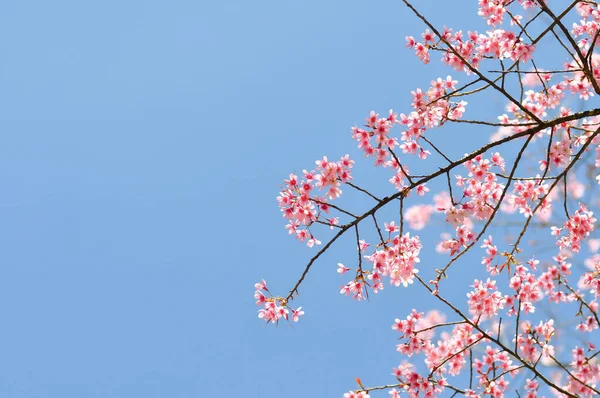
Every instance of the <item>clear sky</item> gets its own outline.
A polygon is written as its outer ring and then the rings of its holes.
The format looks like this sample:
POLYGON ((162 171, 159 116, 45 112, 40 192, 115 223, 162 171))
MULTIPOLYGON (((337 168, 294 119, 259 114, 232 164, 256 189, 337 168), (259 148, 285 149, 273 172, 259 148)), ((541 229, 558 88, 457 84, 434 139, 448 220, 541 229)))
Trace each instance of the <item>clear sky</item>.
MULTIPOLYGON (((295 326, 264 327, 256 315, 252 284, 264 277, 275 292, 287 292, 313 252, 287 235, 275 200, 282 180, 291 172, 311 167, 321 155, 362 157, 350 137, 350 126, 361 123, 370 110, 409 112, 409 91, 449 72, 435 64, 424 68, 404 46, 404 36, 420 34, 424 27, 397 1, 197 1, 26 1, 7 0, 0 3, 0 369, 0 396, 7 398, 127 398, 228 396, 273 397, 338 396, 353 387, 356 375, 369 384, 392 382, 391 369, 401 360, 395 351, 396 337, 390 327, 394 319, 430 302, 404 290, 388 288, 369 302, 356 303, 338 292, 345 279, 336 274, 336 262, 354 262, 353 241, 345 240, 315 266, 296 302, 307 310, 304 319, 295 326)), ((419 7, 436 22, 465 28, 482 26, 473 1, 465 14, 430 0, 419 7)), ((366 162, 356 175, 383 195, 392 192, 386 171, 373 172, 366 162)), ((438 134, 454 156, 466 152, 465 143, 438 134)), ((469 137, 469 143, 486 142, 489 132, 469 137)), ((503 103, 472 105, 492 109, 499 113, 503 103)), ((354 209, 370 204, 356 201, 354 209)))

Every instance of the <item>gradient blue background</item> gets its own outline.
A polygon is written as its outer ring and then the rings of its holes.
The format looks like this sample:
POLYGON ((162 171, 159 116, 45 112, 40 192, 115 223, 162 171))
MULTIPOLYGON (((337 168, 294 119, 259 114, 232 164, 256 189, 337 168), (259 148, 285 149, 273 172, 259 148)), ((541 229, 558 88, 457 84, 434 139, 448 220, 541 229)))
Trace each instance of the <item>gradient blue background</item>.
MULTIPOLYGON (((357 303, 337 293, 345 280, 335 272, 337 262, 355 262, 352 238, 344 239, 314 267, 294 305, 303 305, 307 314, 296 326, 262 327, 252 297, 254 283, 264 277, 273 291, 283 293, 292 286, 313 251, 287 236, 275 199, 282 181, 291 171, 302 171, 323 155, 361 157, 348 131, 372 110, 410 112, 409 91, 449 72, 436 61, 426 68, 404 48, 404 35, 418 35, 424 28, 400 2, 239 1, 4 1, 0 3, 0 322, 0 396, 7 398, 160 397, 242 396, 269 397, 339 396, 355 386, 354 377, 359 376, 368 384, 392 383, 391 370, 401 359, 394 350, 396 336, 390 328, 394 318, 405 315, 412 307, 434 307, 428 296, 389 288, 368 303, 357 303)), ((466 16, 453 6, 431 1, 418 5, 436 24, 483 28, 473 1, 466 16)), ((383 195, 392 192, 387 171, 373 172, 365 161, 356 171, 356 181, 383 195)), ((465 139, 451 138, 462 130, 450 127, 435 138, 454 157, 466 152, 465 139)), ((471 116, 479 109, 493 115, 501 112, 503 102, 472 104, 471 116)), ((470 131, 469 150, 488 140, 489 132, 470 131)), ((371 202, 358 198, 348 206, 360 210, 371 202)), ((423 259, 434 258, 429 248, 423 259)))

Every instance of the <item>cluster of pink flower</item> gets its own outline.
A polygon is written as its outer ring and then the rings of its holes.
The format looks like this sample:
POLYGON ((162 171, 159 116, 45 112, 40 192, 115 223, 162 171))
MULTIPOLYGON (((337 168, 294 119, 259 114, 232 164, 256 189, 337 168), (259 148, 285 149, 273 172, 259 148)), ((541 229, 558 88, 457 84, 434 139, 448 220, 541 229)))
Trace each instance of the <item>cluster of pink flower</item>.
MULTIPOLYGON (((283 217, 290 221, 286 226, 290 234, 294 234, 301 242, 306 240, 309 247, 322 243, 314 237, 309 228, 314 222, 319 221, 322 212, 328 213, 330 207, 327 204, 327 198, 333 199, 338 198, 342 193, 340 185, 351 180, 351 169, 354 162, 346 155, 336 162, 330 161, 325 157, 321 160, 316 161, 317 169, 309 172, 303 169, 303 179, 299 180, 297 175, 291 173, 289 179, 284 181, 286 185, 277 198, 280 209, 283 213, 283 217), (315 187, 321 190, 327 190, 326 197, 315 196, 312 192, 315 187)), ((326 218, 326 224, 334 225, 338 222, 337 218, 326 218)))
MULTIPOLYGON (((583 321, 579 323, 576 327, 577 330, 581 332, 592 332, 600 327, 594 315, 590 315, 583 319, 583 321)), ((598 312, 598 307, 597 302, 593 302, 590 306, 595 316, 598 312)))
POLYGON ((566 135, 568 134, 564 134, 561 140, 552 143, 550 150, 549 159, 551 163, 554 167, 566 167, 571 159, 572 153, 572 143, 571 139, 566 135))
POLYGON ((472 390, 468 390, 466 396, 472 398, 487 395, 491 397, 504 397, 504 394, 508 389, 510 383, 502 374, 509 373, 514 376, 519 372, 512 366, 512 361, 509 355, 504 351, 487 346, 484 354, 481 359, 475 359, 473 365, 474 370, 478 373, 478 384, 484 388, 480 394, 472 390), (496 376, 497 372, 502 376, 496 376))
MULTIPOLYGON (((442 375, 458 375, 466 365, 467 349, 486 342, 481 333, 475 332, 473 326, 465 322, 455 326, 450 333, 442 333, 441 338, 435 345, 432 341, 434 328, 442 324, 445 320, 436 313, 432 322, 424 322, 424 314, 415 310, 403 320, 396 319, 392 328, 401 334, 400 338, 407 340, 398 346, 398 351, 408 356, 424 353, 427 367, 431 373, 426 379, 412 370, 413 364, 405 363, 392 370, 401 387, 412 397, 425 396, 429 393, 436 395, 442 392, 447 384, 442 375), (435 373, 439 378, 432 378, 435 373)), ((502 397, 509 387, 509 381, 504 378, 504 374, 517 375, 521 367, 514 365, 508 352, 487 345, 481 358, 474 358, 472 366, 478 377, 479 392, 468 388, 465 395, 473 398, 487 395, 494 397, 502 397)), ((522 332, 517 337, 517 342, 521 356, 531 362, 535 362, 542 358, 550 359, 554 354, 554 347, 550 342, 555 333, 554 320, 540 323, 535 328, 526 322, 521 325, 522 332)), ((581 353, 580 371, 586 372, 587 378, 581 379, 587 381, 595 381, 587 372, 598 369, 598 365, 588 364, 581 353)), ((525 388, 529 397, 535 397, 540 384, 527 379, 525 388)), ((389 393, 392 397, 399 397, 399 391, 393 388, 389 393)))
POLYGON ((464 101, 456 102, 448 101, 445 95, 456 88, 457 81, 450 76, 445 79, 439 78, 430 82, 430 87, 425 94, 420 88, 410 92, 413 98, 411 104, 414 111, 407 115, 401 114, 397 122, 408 129, 400 134, 403 142, 400 147, 404 153, 413 155, 418 154, 421 159, 426 159, 430 153, 422 149, 418 142, 419 138, 424 134, 427 129, 434 128, 442 124, 447 120, 458 120, 463 116, 467 103, 464 101))
POLYGON ((526 379, 525 387, 525 391, 527 391, 527 393, 524 398, 537 398, 538 396, 538 391, 540 386, 538 382, 534 380, 528 379, 526 379))
POLYGON ((459 252, 461 247, 466 247, 475 240, 475 235, 469 227, 465 225, 462 225, 456 228, 456 235, 454 238, 450 238, 440 242, 440 248, 442 252, 447 252, 451 256, 459 252))
MULTIPOLYGON (((561 102, 564 96, 564 92, 568 85, 566 82, 562 82, 543 89, 542 91, 537 92, 533 90, 527 90, 524 94, 524 100, 521 102, 523 107, 538 118, 543 118, 547 116, 547 110, 556 108, 561 102)), ((516 117, 519 115, 523 115, 522 109, 514 104, 512 104, 506 108, 510 112, 516 117)), ((571 112, 565 108, 561 108, 561 116, 566 116, 571 112)), ((527 119, 530 120, 529 115, 526 115, 527 119)), ((511 121, 513 124, 515 121, 511 121)))
MULTIPOLYGON (((384 288, 383 277, 389 276, 391 284, 397 286, 401 284, 405 287, 413 283, 414 275, 419 272, 414 265, 420 261, 418 256, 422 247, 418 236, 412 237, 408 234, 391 236, 392 233, 399 231, 399 227, 393 222, 384 224, 391 238, 381 244, 382 248, 377 250, 372 254, 363 257, 374 265, 371 270, 358 269, 356 277, 341 288, 340 294, 352 295, 353 299, 361 300, 366 297, 366 289, 370 288, 376 294, 384 288)), ((362 240, 359 245, 363 254, 370 245, 362 240)), ((348 270, 343 264, 339 264, 338 273, 343 274, 348 270)))
POLYGON ((403 114, 399 115, 390 110, 388 117, 381 117, 372 110, 366 120, 365 129, 356 126, 352 128, 352 136, 358 143, 358 148, 362 149, 367 157, 375 157, 375 166, 389 167, 395 170, 395 176, 390 181, 399 190, 404 189, 406 175, 409 171, 406 166, 399 164, 397 158, 390 152, 398 145, 404 154, 418 155, 422 159, 426 159, 430 152, 422 148, 419 143, 419 139, 427 129, 443 124, 448 119, 456 120, 461 118, 465 110, 466 101, 454 102, 446 100, 445 96, 449 90, 454 90, 457 82, 449 76, 445 79, 439 78, 431 82, 431 86, 425 94, 420 88, 411 92, 413 99, 411 106, 415 110, 407 115, 403 114), (402 142, 400 146, 397 139, 388 135, 395 124, 406 126, 406 131, 401 132, 400 138, 402 142))
MULTIPOLYGON (((359 301, 363 300, 366 296, 366 290, 367 286, 363 275, 359 273, 355 278, 355 279, 349 282, 345 285, 341 287, 340 292, 342 294, 348 295, 352 295, 352 299, 356 299, 359 301)), ((374 288, 375 293, 377 293, 379 285, 378 283, 374 288)))
POLYGON ((505 4, 508 2, 505 0, 498 1, 490 0, 479 0, 479 6, 478 15, 485 19, 488 25, 496 26, 502 24, 504 16, 506 12, 505 4))
MULTIPOLYGON (((412 364, 406 363, 394 368, 393 373, 399 382, 399 384, 403 386, 403 390, 407 393, 410 398, 427 397, 435 397, 442 393, 446 387, 446 382, 444 378, 435 379, 427 376, 421 376, 412 369, 412 364)), ((394 388, 389 393, 392 398, 400 398, 400 392, 394 388)))
POLYGON ((475 316, 484 319, 489 318, 497 314, 506 305, 506 298, 497 289, 495 280, 491 280, 488 278, 486 282, 480 281, 476 279, 473 286, 473 291, 467 293, 469 310, 475 316))
POLYGON ((464 323, 454 327, 450 333, 445 332, 441 334, 441 339, 438 340, 436 344, 429 342, 424 350, 425 354, 425 363, 431 372, 435 371, 441 374, 448 374, 454 376, 460 374, 466 364, 466 358, 468 354, 468 348, 476 344, 481 338, 481 333, 473 333, 473 326, 464 323))
POLYGON ((515 181, 512 193, 508 196, 506 204, 501 208, 506 212, 512 212, 515 208, 526 217, 531 217, 533 214, 532 204, 534 208, 537 206, 539 200, 542 200, 541 206, 537 209, 536 214, 549 216, 551 213, 551 199, 546 197, 549 189, 548 184, 541 184, 541 176, 537 176, 538 179, 519 181, 515 181))
MULTIPOLYGON (((423 314, 415 310, 403 320, 396 319, 392 328, 402 334, 401 339, 407 340, 398 346, 398 351, 409 356, 421 353, 425 354, 425 363, 430 372, 429 377, 422 377, 412 369, 414 364, 405 363, 392 370, 403 390, 407 392, 411 397, 424 396, 435 396, 443 391, 447 385, 444 375, 457 376, 467 363, 466 359, 470 348, 484 341, 482 333, 474 331, 474 327, 465 322, 454 326, 451 332, 442 334, 436 345, 432 342, 433 334, 432 329, 443 324, 443 318, 436 317, 431 328, 423 320, 423 314)), ((478 383, 482 391, 467 390, 466 395, 470 397, 478 397, 484 395, 489 395, 495 397, 503 396, 509 384, 503 377, 504 372, 514 376, 518 373, 520 367, 514 366, 511 357, 507 352, 487 346, 481 358, 473 359, 473 369, 478 373, 478 383), (498 372, 502 375, 496 376, 498 372)), ((548 322, 534 329, 538 336, 548 336, 546 343, 553 332, 552 323, 548 322)), ((399 397, 399 391, 394 389, 389 392, 392 397, 399 397)), ((537 385, 529 383, 529 388, 533 391, 537 389, 537 385)), ((547 352, 551 352, 549 344, 547 352)))
POLYGON ((438 205, 437 210, 445 213, 447 222, 456 228, 456 236, 440 243, 440 250, 449 252, 451 256, 458 252, 461 247, 467 247, 475 238, 475 234, 471 231, 472 224, 469 217, 481 220, 489 219, 499 200, 504 187, 497 179, 497 175, 489 170, 494 166, 504 170, 505 164, 504 160, 498 153, 494 153, 490 160, 480 155, 464 163, 469 173, 467 178, 457 175, 457 186, 463 187, 463 196, 469 199, 464 203, 454 206, 449 199, 438 205))
POLYGON ((372 274, 379 274, 383 276, 389 276, 391 284, 398 286, 401 284, 405 287, 413 283, 414 275, 419 272, 415 267, 416 263, 420 262, 419 255, 422 246, 418 236, 411 237, 409 232, 401 236, 397 235, 392 238, 389 246, 385 249, 376 250, 372 255, 364 257, 373 264, 372 274))
POLYGON ((516 299, 518 299, 520 303, 520 309, 526 313, 531 313, 535 312, 535 307, 533 303, 540 301, 543 297, 543 293, 540 284, 537 279, 537 276, 530 272, 528 268, 523 265, 517 265, 514 274, 510 280, 510 286, 516 293, 516 299))
POLYGON ((571 273, 571 263, 566 262, 567 258, 563 254, 552 258, 557 262, 557 265, 552 265, 548 267, 546 271, 541 274, 538 278, 538 282, 550 302, 569 302, 574 300, 575 296, 572 294, 567 294, 560 289, 561 283, 566 282, 568 277, 571 273))
MULTIPOLYGON (((483 17, 486 21, 488 25, 496 26, 502 24, 506 11, 507 13, 506 6, 512 2, 508 0, 479 0, 479 8, 478 15, 483 17)), ((519 0, 519 2, 525 10, 537 6, 536 0, 519 0)), ((518 15, 511 15, 511 24, 516 24, 523 18, 518 15)))
MULTIPOLYGON (((568 378, 568 383, 565 387, 565 390, 575 395, 587 397, 595 396, 596 393, 591 386, 595 386, 600 380, 600 364, 590 361, 582 347, 576 347, 572 352, 573 359, 571 362, 572 369, 571 374, 568 378)), ((592 345, 590 345, 588 353, 596 348, 592 345)))
POLYGON ((497 29, 486 32, 486 36, 477 32, 468 32, 466 39, 461 31, 454 33, 447 27, 442 33, 443 44, 452 48, 443 48, 438 45, 436 36, 427 30, 422 34, 423 42, 418 42, 411 36, 406 36, 406 46, 414 50, 417 57, 426 65, 430 60, 429 48, 437 48, 443 50, 442 62, 458 71, 463 71, 468 74, 472 72, 471 67, 477 69, 482 59, 487 58, 503 59, 508 58, 514 61, 526 62, 531 59, 535 48, 532 44, 525 43, 521 37, 517 36, 514 32, 502 29, 497 29))
POLYGON ((554 346, 549 343, 554 335, 555 330, 553 319, 543 323, 541 321, 536 328, 527 322, 520 324, 522 332, 517 335, 517 339, 518 350, 521 356, 531 362, 535 362, 541 359, 550 359, 554 354, 554 346))
POLYGON ((585 2, 581 1, 575 7, 583 19, 580 24, 574 23, 571 33, 576 37, 584 36, 579 40, 578 45, 586 51, 588 51, 590 47, 592 38, 597 38, 598 31, 600 30, 600 10, 597 3, 589 2, 585 2))
MULTIPOLYGON (((496 174, 490 171, 492 166, 499 167, 501 171, 504 171, 504 160, 499 153, 494 153, 492 157, 491 161, 480 155, 464 164, 468 171, 468 178, 457 176, 457 186, 464 188, 463 195, 470 200, 461 205, 461 210, 472 216, 476 219, 483 220, 488 219, 491 215, 499 200, 505 186, 498 182, 496 174)), ((447 217, 447 221, 456 226, 456 220, 447 217)))
POLYGON ((402 353, 411 356, 420 352, 425 348, 428 339, 433 337, 429 335, 419 336, 415 333, 421 329, 419 322, 425 313, 421 312, 417 312, 414 308, 411 314, 406 317, 406 319, 401 320, 397 318, 394 325, 392 325, 392 329, 402 334, 399 338, 406 338, 408 341, 397 346, 397 350, 402 353))
POLYGON ((398 143, 396 138, 389 138, 389 132, 397 122, 398 115, 390 109, 388 118, 380 118, 378 114, 371 110, 369 117, 365 119, 366 123, 365 125, 369 130, 356 127, 352 127, 352 138, 358 141, 358 147, 364 151, 366 157, 370 157, 374 156, 376 158, 375 165, 380 166, 384 166, 389 155, 388 149, 393 150, 398 143))
POLYGON ((484 264, 486 267, 486 271, 490 273, 491 277, 499 274, 500 270, 497 265, 492 265, 493 260, 495 259, 498 254, 498 248, 493 243, 493 237, 490 235, 488 238, 484 239, 484 243, 480 246, 486 249, 486 256, 482 258, 481 264, 484 264))
POLYGON ((594 230, 594 224, 597 220, 593 216, 593 212, 588 210, 586 206, 580 203, 580 208, 565 222, 563 228, 552 226, 552 234, 557 236, 561 234, 563 229, 566 229, 568 235, 560 237, 557 241, 557 245, 562 249, 570 248, 572 252, 578 253, 581 248, 581 241, 585 238, 594 230))
POLYGON ((265 320, 268 323, 272 323, 277 324, 282 319, 289 321, 289 309, 292 310, 292 320, 296 323, 299 319, 299 317, 303 315, 302 307, 298 307, 297 309, 291 309, 287 304, 287 302, 284 298, 272 296, 267 287, 266 281, 264 280, 255 284, 255 292, 254 297, 256 300, 256 305, 261 305, 264 307, 258 311, 258 317, 265 320), (265 293, 270 294, 266 297, 265 293))

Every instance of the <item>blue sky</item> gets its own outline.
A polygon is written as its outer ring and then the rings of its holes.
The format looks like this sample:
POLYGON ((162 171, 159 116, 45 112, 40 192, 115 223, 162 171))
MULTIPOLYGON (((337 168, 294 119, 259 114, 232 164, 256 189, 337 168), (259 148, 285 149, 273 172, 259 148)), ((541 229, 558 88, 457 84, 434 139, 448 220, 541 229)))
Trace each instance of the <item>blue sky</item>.
MULTIPOLYGON (((424 68, 404 46, 404 35, 418 35, 424 28, 399 2, 175 1, 55 1, 4 2, 0 5, 0 181, 3 188, 0 198, 0 396, 9 398, 168 397, 226 396, 244 392, 244 397, 338 396, 353 387, 356 375, 369 384, 391 383, 390 369, 399 363, 391 323, 417 305, 431 302, 400 289, 387 289, 368 303, 357 303, 337 293, 344 280, 335 272, 337 261, 353 263, 355 254, 351 239, 345 239, 315 266, 296 301, 307 310, 303 321, 294 326, 266 327, 256 317, 252 284, 264 277, 274 291, 283 293, 292 286, 312 252, 287 235, 275 200, 282 180, 291 172, 311 167, 321 155, 361 157, 350 137, 350 126, 361 122, 371 109, 409 111, 411 90, 449 72, 435 62, 424 68)), ((442 10, 430 0, 419 8, 434 21, 467 28, 467 23, 482 28, 474 5, 462 23, 452 6, 442 10)), ((389 193, 386 170, 373 173, 367 162, 355 174, 378 192, 389 193)), ((437 136, 451 154, 461 155, 466 149, 448 131, 437 136)), ((501 112, 502 102, 473 105, 473 109, 501 112)), ((469 137, 471 143, 487 141, 487 132, 469 137)), ((361 199, 350 205, 356 208, 369 204, 361 199)))

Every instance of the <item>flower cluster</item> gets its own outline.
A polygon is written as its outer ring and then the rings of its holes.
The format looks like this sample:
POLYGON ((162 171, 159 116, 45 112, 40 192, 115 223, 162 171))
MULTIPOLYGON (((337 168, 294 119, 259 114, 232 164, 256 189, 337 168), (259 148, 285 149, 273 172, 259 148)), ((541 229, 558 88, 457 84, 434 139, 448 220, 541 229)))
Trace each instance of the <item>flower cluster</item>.
POLYGON ((526 313, 531 313, 535 312, 535 307, 533 303, 540 301, 542 299, 543 295, 542 289, 536 277, 533 273, 529 272, 528 268, 523 265, 517 265, 514 274, 510 280, 510 286, 516 293, 516 298, 520 303, 520 309, 526 313))
POLYGON ((267 287, 266 281, 262 280, 254 285, 256 290, 254 296, 257 305, 263 305, 263 308, 258 311, 258 317, 265 320, 268 323, 272 323, 277 324, 282 319, 289 321, 290 308, 292 313, 292 320, 296 323, 299 319, 299 317, 303 315, 302 307, 298 307, 297 309, 291 309, 287 304, 287 300, 281 297, 272 296, 267 287), (266 292, 269 296, 265 296, 266 292))
POLYGON ((429 151, 422 148, 419 140, 426 130, 440 125, 449 120, 457 120, 462 117, 467 104, 465 101, 455 102, 449 101, 446 96, 451 91, 455 89, 457 82, 449 76, 445 79, 439 78, 431 82, 429 89, 425 93, 419 88, 411 92, 413 98, 411 105, 414 110, 407 115, 403 114, 398 115, 390 109, 388 117, 381 117, 373 110, 365 120, 365 128, 352 127, 352 136, 358 143, 358 148, 362 149, 366 157, 375 157, 375 166, 390 167, 395 171, 395 175, 389 180, 399 191, 406 186, 405 180, 409 171, 405 165, 400 164, 393 151, 398 146, 403 154, 418 155, 421 159, 425 159, 430 155, 429 151), (391 130, 396 123, 402 125, 406 130, 400 133, 400 144, 397 138, 390 135, 391 130))
MULTIPOLYGON (((517 374, 518 370, 511 366, 512 362, 509 355, 504 351, 487 346, 484 354, 481 359, 477 358, 474 360, 473 367, 478 376, 478 383, 483 389, 480 395, 488 395, 491 397, 503 397, 508 388, 510 383, 502 374, 509 373, 513 376, 517 374), (498 377, 496 372, 501 375, 498 377)), ((476 397, 481 396, 472 390, 468 390, 466 396, 469 397, 476 397)))
MULTIPOLYGON (((395 368, 394 367, 393 373, 405 392, 407 392, 410 398, 427 397, 432 397, 437 396, 443 392, 446 387, 446 382, 444 378, 436 379, 426 376, 421 376, 412 369, 412 364, 402 364, 395 368)), ((392 398, 400 398, 400 392, 394 388, 389 392, 391 397, 392 398)))
MULTIPOLYGON (((506 0, 479 0, 479 6, 478 15, 484 18, 488 25, 496 26, 502 24, 507 11, 506 7, 510 2, 506 0)), ((524 10, 537 6, 536 0, 518 0, 524 10)), ((511 25, 519 23, 522 18, 520 15, 511 15, 511 25)))
POLYGON ((320 243, 310 231, 310 226, 318 221, 331 225, 337 224, 337 218, 326 218, 326 222, 321 220, 322 213, 328 213, 330 208, 327 203, 327 198, 332 199, 338 198, 342 193, 340 185, 352 180, 351 169, 354 162, 346 155, 336 162, 330 161, 325 157, 321 160, 316 161, 317 169, 310 171, 303 170, 303 179, 294 174, 290 174, 290 178, 284 181, 285 185, 277 198, 282 214, 289 222, 286 226, 290 234, 294 234, 299 241, 306 241, 309 247, 320 243), (313 192, 316 188, 321 191, 326 190, 326 197, 317 196, 313 192))
MULTIPOLYGON (((600 380, 600 364, 591 360, 584 350, 582 347, 577 347, 572 350, 572 359, 571 363, 572 369, 571 374, 573 375, 568 377, 568 382, 565 387, 565 390, 575 395, 586 397, 593 396, 597 394, 592 390, 591 386, 595 386, 600 380)), ((590 346, 590 350, 594 349, 590 346)))
POLYGON ((477 70, 482 59, 487 58, 503 59, 507 58, 516 61, 526 62, 531 59, 535 50, 535 45, 525 43, 522 37, 511 31, 498 28, 480 35, 477 31, 469 31, 465 38, 462 31, 455 32, 445 27, 440 40, 443 46, 438 42, 436 36, 427 31, 422 34, 423 42, 418 42, 411 36, 406 36, 406 46, 414 50, 417 57, 426 65, 430 60, 429 49, 434 48, 441 50, 443 54, 441 61, 447 65, 458 71, 463 71, 469 75, 473 68, 477 70))
POLYGON ((585 238, 594 230, 594 224, 597 220, 593 216, 593 212, 588 210, 586 206, 580 203, 580 208, 565 222, 563 228, 552 226, 552 234, 559 236, 565 228, 567 235, 561 237, 556 241, 560 249, 570 248, 572 252, 578 253, 581 248, 581 241, 585 238))
POLYGON ((486 249, 486 256, 482 258, 481 264, 484 264, 486 267, 486 271, 490 273, 490 275, 495 276, 500 272, 497 266, 492 265, 493 260, 495 259, 498 254, 498 248, 493 243, 493 237, 490 235, 488 238, 484 239, 484 243, 480 247, 486 249))
POLYGON ((470 313, 477 317, 481 317, 483 319, 489 318, 497 314, 506 305, 506 299, 497 289, 495 281, 488 278, 486 282, 475 280, 472 286, 473 290, 467 294, 470 313))
POLYGON ((554 353, 554 346, 549 344, 555 332, 554 323, 553 319, 543 323, 541 321, 535 328, 529 322, 524 322, 521 326, 522 333, 519 333, 516 339, 518 344, 519 352, 527 361, 535 362, 540 359, 540 351, 543 358, 550 358, 554 353))
POLYGON ((546 197, 548 194, 548 184, 543 184, 539 175, 535 179, 523 181, 515 181, 512 193, 507 198, 507 205, 502 207, 505 212, 511 212, 516 209, 527 218, 532 216, 534 208, 537 206, 540 200, 542 201, 535 214, 550 214, 551 199, 546 197))
POLYGON ((504 160, 499 153, 495 153, 490 160, 486 159, 480 155, 471 160, 467 161, 464 165, 468 171, 468 178, 457 175, 457 185, 464 188, 463 194, 468 200, 462 205, 460 209, 463 213, 457 213, 458 219, 453 219, 451 212, 447 214, 447 221, 454 225, 467 214, 479 220, 484 220, 489 218, 493 212, 501 196, 503 190, 505 186, 498 181, 497 173, 489 171, 493 165, 504 171, 504 160))
MULTIPOLYGON (((367 287, 376 293, 384 289, 383 277, 389 277, 391 284, 397 286, 401 284, 405 287, 413 283, 414 275, 419 272, 415 267, 416 263, 420 262, 419 255, 422 246, 418 236, 412 237, 407 233, 401 236, 391 234, 399 231, 399 227, 395 226, 394 222, 385 225, 390 237, 379 245, 380 249, 375 250, 373 254, 363 256, 373 265, 371 270, 363 270, 361 266, 357 271, 355 278, 341 288, 340 294, 352 295, 353 299, 361 300, 367 297, 367 287)), ((360 246, 361 254, 370 246, 362 240, 360 246)), ((338 273, 343 274, 348 270, 343 264, 339 264, 338 273)))
POLYGON ((365 126, 368 130, 356 127, 352 127, 352 138, 358 141, 358 148, 362 149, 366 156, 376 158, 375 165, 380 166, 384 166, 388 157, 390 156, 389 150, 393 150, 398 143, 396 138, 389 137, 390 130, 397 122, 398 115, 390 109, 389 116, 385 118, 381 117, 372 110, 366 120, 365 126))
POLYGON ((568 263, 565 256, 560 255, 552 258, 557 262, 557 265, 552 265, 538 277, 538 284, 543 290, 549 301, 557 303, 560 302, 566 302, 573 301, 574 296, 570 294, 567 294, 560 289, 560 284, 566 281, 568 276, 571 274, 571 263, 568 263))
MULTIPOLYGON (((430 312, 427 316, 414 310, 404 320, 396 319, 392 329, 400 333, 404 342, 396 346, 399 352, 410 357, 422 352, 425 356, 424 361, 430 372, 430 377, 422 377, 412 369, 413 365, 408 363, 399 366, 393 369, 393 373, 402 387, 411 397, 424 396, 428 394, 438 394, 444 390, 446 383, 443 374, 458 375, 465 366, 469 348, 475 345, 483 338, 479 332, 474 333, 473 326, 467 323, 461 323, 455 326, 450 333, 443 333, 437 343, 433 342, 435 328, 443 324, 445 318, 435 311, 430 312), (432 378, 433 373, 442 377, 432 378)), ((399 396, 397 390, 393 390, 389 392, 393 396, 399 396)))
POLYGON ((431 372, 437 372, 454 376, 458 375, 462 371, 466 364, 466 360, 468 353, 467 348, 472 347, 481 340, 481 333, 474 333, 473 327, 468 324, 464 323, 454 327, 451 333, 442 333, 441 337, 435 345, 431 342, 426 346, 425 353, 425 363, 431 372))
POLYGON ((471 229, 465 225, 462 225, 456 228, 456 235, 454 238, 446 239, 440 243, 440 247, 441 251, 446 252, 451 256, 459 252, 461 247, 466 247, 470 244, 475 241, 475 235, 471 229))
POLYGON ((381 249, 377 250, 371 255, 365 256, 366 259, 373 264, 371 276, 378 273, 382 276, 389 276, 391 284, 398 286, 402 284, 405 287, 413 283, 414 275, 419 271, 415 268, 415 264, 420 262, 419 255, 422 246, 418 236, 411 237, 409 232, 402 235, 397 235, 392 237, 388 245, 381 249))

